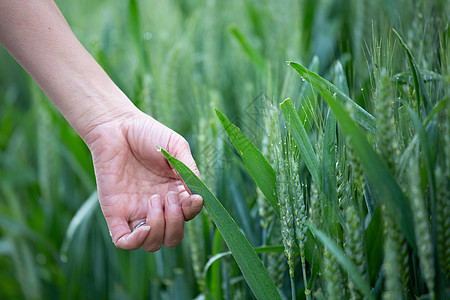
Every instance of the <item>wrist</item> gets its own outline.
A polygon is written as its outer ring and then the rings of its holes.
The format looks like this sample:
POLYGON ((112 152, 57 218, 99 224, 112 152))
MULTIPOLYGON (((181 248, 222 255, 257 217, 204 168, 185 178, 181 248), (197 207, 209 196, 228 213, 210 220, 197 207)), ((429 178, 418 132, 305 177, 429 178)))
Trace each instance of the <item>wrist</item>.
MULTIPOLYGON (((131 118, 141 113, 143 113, 124 95, 114 95, 110 94, 101 96, 97 95, 91 95, 87 97, 91 105, 89 105, 89 109, 77 119, 72 122, 69 118, 67 118, 73 127, 84 141, 89 148, 97 140, 102 137, 103 128, 110 126, 117 126, 114 124, 121 124, 123 120, 131 118)), ((118 127, 117 130, 121 130, 118 127)))
POLYGON ((58 80, 55 80, 53 85, 49 84, 43 84, 44 89, 51 99, 74 129, 86 143, 89 147, 89 133, 99 126, 117 120, 123 119, 139 111, 130 100, 110 78, 106 73, 83 48, 85 54, 79 60, 77 65, 74 60, 66 63, 72 67, 61 69, 58 80))

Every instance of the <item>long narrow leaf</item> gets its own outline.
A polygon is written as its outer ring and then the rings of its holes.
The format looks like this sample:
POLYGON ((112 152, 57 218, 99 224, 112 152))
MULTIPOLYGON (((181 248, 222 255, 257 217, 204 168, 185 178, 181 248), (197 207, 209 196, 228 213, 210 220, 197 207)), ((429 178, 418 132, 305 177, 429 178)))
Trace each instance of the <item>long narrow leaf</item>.
MULTIPOLYGON (((213 299, 218 300, 224 299, 223 298, 222 282, 221 275, 221 266, 219 262, 218 263, 210 265, 211 269, 211 275, 209 280, 205 273, 203 277, 206 281, 206 285, 211 293, 213 299)), ((214 235, 212 254, 214 256, 221 252, 223 247, 223 239, 219 231, 216 228, 214 235)))
POLYGON ((381 207, 378 206, 373 213, 371 217, 370 222, 365 231, 367 247, 367 255, 368 279, 371 284, 375 284, 382 262, 383 257, 379 254, 383 252, 383 242, 382 217, 381 207))
POLYGON ((308 223, 308 226, 313 233, 325 246, 340 264, 348 273, 349 277, 353 280, 354 284, 358 287, 365 297, 369 299, 375 299, 375 298, 371 291, 370 287, 364 279, 362 275, 355 264, 345 256, 344 252, 336 246, 332 240, 324 233, 318 229, 310 223, 308 223))
MULTIPOLYGON (((304 126, 306 131, 309 132, 309 130, 312 126, 313 121, 308 114, 312 112, 316 107, 317 103, 317 95, 314 90, 314 89, 309 82, 305 81, 302 86, 299 96, 298 95, 299 100, 295 101, 294 98, 293 103, 295 108, 296 106, 299 117, 302 122, 304 126)), ((319 58, 316 56, 314 56, 308 68, 314 72, 319 72, 319 58)))
POLYGON ((66 231, 65 237, 63 241, 61 249, 61 253, 62 257, 66 257, 71 243, 73 239, 76 232, 82 224, 88 222, 92 215, 95 209, 98 204, 98 200, 97 191, 94 191, 90 196, 83 204, 78 210, 74 217, 72 219, 66 231))
MULTIPOLYGON (((399 216, 394 219, 402 230, 407 240, 415 251, 416 249, 415 236, 411 210, 408 202, 401 190, 398 184, 385 163, 370 145, 362 131, 350 116, 354 111, 349 112, 337 101, 326 87, 319 84, 315 86, 322 95, 327 103, 331 108, 344 134, 350 138, 350 142, 360 161, 367 177, 374 187, 379 200, 386 205, 388 209, 395 216, 399 216)), ((296 68, 302 71, 305 76, 309 76, 305 67, 295 63, 296 68)))
POLYGON ((416 92, 417 110, 420 111, 420 106, 421 102, 424 102, 425 107, 428 112, 430 104, 429 100, 424 84, 423 78, 418 67, 414 57, 408 46, 404 41, 398 32, 394 29, 392 29, 394 33, 400 42, 400 43, 407 55, 413 78, 415 90, 416 92), (426 101, 421 101, 422 95, 426 101))
POLYGON ((328 223, 331 229, 330 234, 337 234, 338 230, 338 218, 337 191, 336 168, 336 120, 330 108, 329 110, 326 121, 323 145, 322 166, 322 174, 323 196, 322 207, 328 223))
POLYGON ((309 138, 301 121, 292 103, 291 99, 288 98, 282 102, 280 106, 284 115, 291 134, 296 144, 299 149, 301 158, 303 159, 308 169, 311 174, 312 178, 319 188, 322 191, 321 170, 309 138))
POLYGON ((355 121, 371 132, 375 133, 376 127, 375 122, 375 118, 346 95, 335 86, 320 76, 301 65, 297 63, 293 62, 288 62, 290 66, 294 68, 300 75, 314 87, 320 90, 322 94, 326 93, 332 96, 334 95, 339 101, 341 103, 350 106, 353 112, 355 121))
POLYGON ((258 50, 254 48, 252 44, 247 40, 244 34, 240 31, 236 25, 230 25, 230 30, 233 35, 237 40, 250 60, 259 71, 264 72, 265 68, 265 62, 263 57, 258 50))
POLYGON ((276 187, 276 177, 275 172, 264 156, 262 154, 250 140, 242 133, 240 129, 231 123, 228 118, 216 109, 216 113, 224 128, 236 149, 240 155, 254 180, 273 208, 279 219, 280 214, 278 205, 276 187))
MULTIPOLYGON (((206 277, 209 270, 210 269, 212 269, 213 264, 218 261, 222 258, 227 256, 232 255, 231 251, 228 251, 224 252, 218 253, 212 256, 205 265, 203 271, 203 277, 206 277)), ((278 245, 280 246, 266 246, 258 247, 254 248, 255 252, 258 253, 282 253, 285 249, 283 245, 278 245)))
POLYGON ((164 149, 160 148, 163 154, 175 169, 189 188, 191 192, 201 195, 204 200, 204 204, 207 210, 233 255, 244 277, 257 299, 281 299, 281 298, 273 282, 254 249, 242 233, 232 218, 219 201, 195 174, 179 160, 173 157, 164 149))

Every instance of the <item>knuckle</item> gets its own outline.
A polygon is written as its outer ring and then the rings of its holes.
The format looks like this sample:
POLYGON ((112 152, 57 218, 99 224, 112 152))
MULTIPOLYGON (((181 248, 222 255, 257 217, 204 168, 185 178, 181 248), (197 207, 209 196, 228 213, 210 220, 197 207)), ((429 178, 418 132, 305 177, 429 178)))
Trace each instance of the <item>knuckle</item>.
POLYGON ((190 148, 190 146, 187 140, 181 137, 180 143, 180 147, 185 150, 191 149, 190 148))

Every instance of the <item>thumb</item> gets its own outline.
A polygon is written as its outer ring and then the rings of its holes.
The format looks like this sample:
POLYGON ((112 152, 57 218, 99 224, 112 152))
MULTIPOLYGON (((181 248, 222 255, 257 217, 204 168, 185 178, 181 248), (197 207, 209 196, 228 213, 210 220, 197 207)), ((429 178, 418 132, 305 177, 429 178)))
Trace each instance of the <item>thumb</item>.
POLYGON ((108 225, 113 242, 117 248, 127 250, 134 250, 140 248, 148 235, 150 231, 150 226, 146 225, 140 227, 132 232, 127 221, 124 218, 118 217, 108 220, 108 225))

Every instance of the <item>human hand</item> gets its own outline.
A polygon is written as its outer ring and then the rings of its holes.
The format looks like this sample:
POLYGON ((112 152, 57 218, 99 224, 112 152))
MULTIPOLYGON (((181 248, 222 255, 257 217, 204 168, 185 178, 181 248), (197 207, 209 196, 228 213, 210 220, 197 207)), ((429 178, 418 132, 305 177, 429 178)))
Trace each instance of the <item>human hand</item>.
POLYGON ((185 139, 175 132, 142 112, 136 110, 115 120, 96 126, 90 133, 86 140, 92 154, 97 183, 99 201, 114 243, 118 248, 130 250, 141 248, 147 251, 157 251, 163 244, 168 247, 174 247, 180 243, 184 235, 184 222, 193 218, 202 210, 203 200, 200 195, 191 195, 175 171, 162 154, 157 150, 156 146, 162 147, 185 164, 199 177, 199 172, 191 155, 189 146, 185 139))

